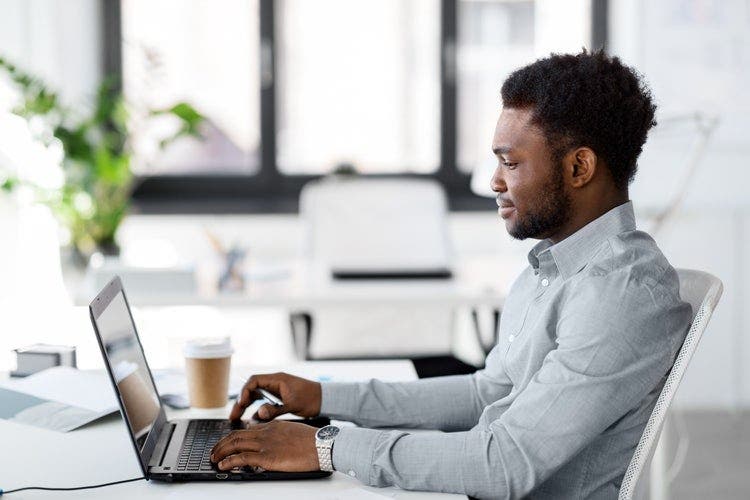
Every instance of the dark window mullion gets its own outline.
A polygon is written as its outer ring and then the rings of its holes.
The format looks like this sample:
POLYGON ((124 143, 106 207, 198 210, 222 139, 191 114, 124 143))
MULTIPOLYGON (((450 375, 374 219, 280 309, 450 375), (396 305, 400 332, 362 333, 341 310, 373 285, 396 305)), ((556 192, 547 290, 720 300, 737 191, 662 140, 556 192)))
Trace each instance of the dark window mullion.
POLYGON ((458 38, 458 0, 441 0, 440 25, 440 53, 441 61, 440 68, 441 90, 441 126, 440 167, 435 177, 445 188, 449 201, 450 210, 483 210, 487 200, 474 195, 469 188, 471 176, 460 171, 458 167, 457 152, 458 111, 457 98, 458 75, 457 60, 458 38))
POLYGON ((260 84, 261 156, 261 166, 258 177, 258 181, 269 186, 279 181, 280 176, 277 165, 276 158, 276 61, 275 26, 274 0, 259 0, 260 17, 260 84))
POLYGON ((608 46, 608 14, 609 0, 591 0, 591 46, 592 50, 597 50, 602 49, 607 52, 608 46))
POLYGON ((103 0, 102 7, 103 25, 101 29, 102 33, 102 67, 105 78, 114 76, 116 78, 115 83, 117 89, 122 90, 123 86, 122 59, 122 31, 121 8, 120 1, 114 0, 103 0))
POLYGON ((457 32, 457 0, 441 0, 440 21, 440 119, 441 126, 440 141, 440 165, 438 173, 438 177, 447 182, 456 178, 457 169, 456 142, 457 121, 456 84, 457 77, 456 56, 457 32))

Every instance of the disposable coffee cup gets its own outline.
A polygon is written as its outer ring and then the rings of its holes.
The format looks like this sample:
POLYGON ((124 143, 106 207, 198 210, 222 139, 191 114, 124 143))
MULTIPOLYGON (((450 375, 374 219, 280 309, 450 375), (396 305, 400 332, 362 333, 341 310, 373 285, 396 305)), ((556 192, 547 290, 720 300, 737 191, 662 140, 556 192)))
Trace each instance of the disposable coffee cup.
POLYGON ((183 349, 188 387, 189 397, 191 407, 200 408, 215 408, 224 407, 227 403, 231 356, 233 351, 229 337, 221 338, 205 338, 189 340, 185 344, 183 349))
POLYGON ((138 436, 150 428, 159 411, 159 404, 150 388, 137 364, 129 361, 122 361, 114 367, 113 374, 125 406, 126 412, 134 433, 138 436))

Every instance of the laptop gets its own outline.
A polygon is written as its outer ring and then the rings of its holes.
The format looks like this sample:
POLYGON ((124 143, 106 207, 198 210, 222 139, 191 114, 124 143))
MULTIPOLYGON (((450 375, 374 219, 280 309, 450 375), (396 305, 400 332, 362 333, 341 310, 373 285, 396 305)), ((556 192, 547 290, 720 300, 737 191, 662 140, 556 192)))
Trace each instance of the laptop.
MULTIPOLYGON (((144 475, 148 480, 175 481, 279 480, 323 478, 332 474, 324 471, 302 472, 280 472, 257 470, 248 467, 236 468, 230 471, 219 470, 209 459, 210 450, 217 441, 234 430, 244 428, 247 422, 231 422, 226 419, 185 419, 168 421, 140 342, 121 280, 116 275, 89 304, 90 316, 106 367, 144 475)), ((311 425, 321 427, 330 423, 328 418, 299 420, 311 425)))

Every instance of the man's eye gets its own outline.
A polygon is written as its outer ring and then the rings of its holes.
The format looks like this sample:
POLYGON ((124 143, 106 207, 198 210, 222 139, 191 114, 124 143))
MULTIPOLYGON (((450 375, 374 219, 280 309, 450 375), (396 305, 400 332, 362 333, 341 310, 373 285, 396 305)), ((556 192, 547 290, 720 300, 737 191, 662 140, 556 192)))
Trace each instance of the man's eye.
POLYGON ((517 164, 516 162, 504 161, 501 163, 510 170, 512 170, 516 168, 517 164))

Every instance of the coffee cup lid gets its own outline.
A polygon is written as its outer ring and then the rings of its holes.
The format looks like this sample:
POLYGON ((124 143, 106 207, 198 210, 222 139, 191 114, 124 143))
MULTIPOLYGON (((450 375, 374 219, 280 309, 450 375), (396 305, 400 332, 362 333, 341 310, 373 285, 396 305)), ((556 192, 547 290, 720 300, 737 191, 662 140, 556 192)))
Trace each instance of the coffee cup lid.
POLYGON ((232 355, 233 351, 229 337, 221 337, 217 338, 202 338, 192 339, 186 342, 183 349, 183 353, 185 357, 190 358, 206 359, 211 358, 222 358, 232 355))
POLYGON ((138 370, 138 365, 134 362, 123 360, 113 367, 113 375, 117 383, 121 382, 125 378, 133 373, 138 370))

